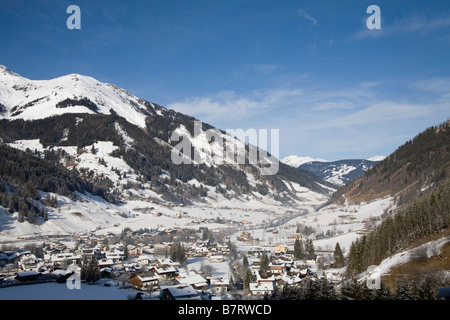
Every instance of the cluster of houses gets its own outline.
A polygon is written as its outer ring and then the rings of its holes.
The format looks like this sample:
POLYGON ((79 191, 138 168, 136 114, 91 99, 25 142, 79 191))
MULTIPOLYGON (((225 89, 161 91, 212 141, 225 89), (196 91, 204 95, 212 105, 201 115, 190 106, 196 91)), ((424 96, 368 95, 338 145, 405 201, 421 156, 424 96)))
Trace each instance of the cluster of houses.
POLYGON ((322 257, 316 254, 306 254, 303 259, 294 259, 293 254, 283 246, 276 246, 275 250, 270 250, 258 247, 253 248, 248 250, 249 257, 249 268, 254 280, 250 283, 249 288, 250 294, 254 296, 261 296, 265 294, 270 294, 277 288, 282 290, 284 286, 295 286, 300 285, 303 279, 316 275, 320 261, 322 257), (270 255, 270 262, 268 268, 268 272, 262 273, 260 269, 260 261, 259 256, 264 253, 270 255))
MULTIPOLYGON (((125 246, 122 242, 105 246, 103 239, 95 239, 96 245, 91 246, 93 238, 86 236, 79 236, 76 248, 71 248, 59 242, 49 242, 43 249, 43 253, 39 258, 28 250, 23 249, 0 252, 0 286, 24 282, 38 282, 55 280, 62 275, 66 277, 83 264, 95 257, 100 271, 101 278, 119 279, 125 287, 133 287, 138 290, 146 292, 160 292, 160 299, 175 299, 180 298, 199 299, 214 296, 222 295, 228 291, 229 280, 222 277, 207 277, 195 271, 186 272, 180 263, 172 261, 167 257, 171 243, 162 243, 157 245, 139 244, 125 246)), ((199 257, 206 257, 202 260, 212 263, 224 262, 229 249, 226 244, 212 243, 210 241, 198 240, 185 247, 186 258, 199 257)))
MULTIPOLYGON (((70 248, 59 242, 49 242, 43 249, 43 254, 39 257, 27 250, 19 250, 0 252, 0 286, 12 278, 11 274, 7 275, 3 272, 6 265, 15 265, 14 276, 14 281, 36 281, 41 274, 67 274, 93 257, 97 260, 101 278, 110 278, 127 287, 151 294, 158 295, 159 299, 200 299, 223 298, 230 290, 230 285, 239 289, 243 289, 243 278, 233 277, 238 272, 230 270, 230 278, 206 275, 199 271, 188 271, 177 262, 168 259, 171 242, 164 242, 152 245, 143 243, 125 244, 121 241, 110 245, 104 238, 96 238, 83 235, 78 237, 75 247, 70 248)), ((253 275, 253 279, 248 288, 251 295, 256 297, 266 294, 271 294, 277 286, 281 290, 285 285, 292 286, 300 285, 304 278, 315 275, 321 262, 321 256, 316 254, 305 255, 303 259, 294 259, 293 252, 285 244, 264 248, 256 246, 251 246, 241 251, 249 258, 249 269, 253 275), (264 253, 269 254, 270 260, 268 272, 261 273, 259 256, 264 253)), ((230 250, 229 243, 219 243, 198 239, 192 242, 184 243, 186 258, 199 258, 212 264, 228 261, 230 250)), ((249 233, 244 232, 237 238, 244 243, 251 244, 254 240, 249 233)))

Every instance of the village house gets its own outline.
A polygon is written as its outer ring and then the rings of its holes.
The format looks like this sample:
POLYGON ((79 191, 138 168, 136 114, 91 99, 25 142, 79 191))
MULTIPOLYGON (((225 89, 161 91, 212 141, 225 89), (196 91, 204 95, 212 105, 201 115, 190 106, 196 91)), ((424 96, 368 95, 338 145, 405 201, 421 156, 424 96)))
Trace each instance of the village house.
POLYGON ((202 276, 193 271, 192 271, 187 274, 185 273, 179 275, 176 279, 177 282, 181 284, 186 284, 191 285, 194 289, 204 291, 208 289, 208 284, 206 279, 202 276))
POLYGON ((224 294, 228 292, 228 288, 230 284, 228 279, 224 279, 223 277, 210 277, 206 280, 208 280, 210 284, 210 292, 215 295, 220 295, 224 294))
POLYGON ((141 274, 132 276, 129 281, 136 289, 144 291, 148 291, 158 286, 159 281, 160 277, 156 274, 151 272, 149 273, 141 274))
POLYGON ((284 290, 282 289, 286 286, 294 287, 292 286, 296 286, 303 280, 297 275, 288 275, 287 273, 283 273, 283 274, 277 276, 276 279, 276 285, 279 290, 284 290))
POLYGON ((241 235, 237 236, 237 240, 245 242, 251 241, 252 239, 252 237, 250 233, 248 232, 243 232, 241 235))
POLYGON ((23 249, 19 250, 17 250, 2 252, 0 250, 0 266, 3 266, 7 264, 17 264, 17 263, 22 256, 31 253, 27 250, 23 249))
POLYGON ((280 254, 284 254, 288 251, 288 247, 285 245, 276 245, 275 249, 275 253, 280 254))
POLYGON ((52 254, 44 254, 44 262, 54 267, 65 267, 72 264, 81 264, 83 257, 80 255, 75 253, 69 252, 60 252, 62 253, 52 254))
POLYGON ((266 277, 261 276, 260 272, 257 272, 256 275, 256 282, 259 283, 270 283, 274 284, 276 279, 274 275, 264 276, 266 277))
POLYGON ((209 257, 209 261, 212 263, 223 262, 224 260, 224 256, 222 255, 212 255, 209 257))
POLYGON ((37 258, 34 254, 28 253, 21 256, 20 257, 17 263, 18 263, 18 266, 19 270, 23 271, 35 268, 37 267, 37 265, 41 260, 37 258))
POLYGON ((175 279, 178 273, 177 269, 176 269, 172 266, 168 265, 164 265, 162 266, 154 266, 150 267, 150 271, 154 272, 155 273, 159 276, 161 280, 166 281, 175 279))
POLYGON ((256 283, 250 283, 249 285, 249 289, 251 293, 251 295, 256 296, 261 296, 267 293, 268 294, 272 294, 274 287, 273 282, 258 282, 256 283))
POLYGON ((163 300, 202 300, 200 295, 191 285, 183 284, 168 286, 162 286, 160 289, 160 299, 163 300))
POLYGON ((137 262, 138 264, 142 266, 144 266, 149 265, 151 261, 149 256, 144 254, 139 256, 138 255, 137 262))
POLYGON ((284 272, 285 270, 285 264, 283 263, 271 263, 273 262, 269 263, 269 269, 272 274, 280 274, 284 272))
POLYGON ((41 272, 40 274, 37 270, 28 270, 26 271, 18 271, 16 274, 16 275, 15 279, 21 282, 25 282, 34 281, 38 280, 41 276, 41 272))

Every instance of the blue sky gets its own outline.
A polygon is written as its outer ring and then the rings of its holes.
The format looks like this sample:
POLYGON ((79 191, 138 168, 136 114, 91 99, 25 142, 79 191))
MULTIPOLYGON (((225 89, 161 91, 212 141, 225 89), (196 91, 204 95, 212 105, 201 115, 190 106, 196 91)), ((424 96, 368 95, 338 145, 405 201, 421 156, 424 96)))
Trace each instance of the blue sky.
POLYGON ((377 155, 388 155, 399 146, 429 126, 436 125, 450 118, 450 1, 378 0, 309 1, 291 0, 250 0, 66 1, 0 0, 0 63, 22 76, 32 79, 49 79, 71 73, 89 75, 101 81, 115 84, 142 98, 193 116, 222 129, 280 129, 279 157, 294 155, 318 157, 331 160, 349 158, 365 158, 377 155), (66 27, 67 7, 74 4, 81 8, 81 30, 70 30, 66 27), (381 12, 381 30, 369 30, 366 25, 368 5, 379 5, 381 12))

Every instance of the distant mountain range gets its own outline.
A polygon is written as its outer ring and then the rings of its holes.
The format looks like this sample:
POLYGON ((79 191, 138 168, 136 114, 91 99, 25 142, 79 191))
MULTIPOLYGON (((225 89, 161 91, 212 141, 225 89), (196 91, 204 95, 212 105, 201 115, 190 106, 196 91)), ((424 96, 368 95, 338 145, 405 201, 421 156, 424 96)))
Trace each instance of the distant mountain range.
POLYGON ((424 194, 428 193, 447 180, 450 174, 450 119, 439 125, 428 128, 401 146, 394 152, 371 168, 365 174, 342 187, 330 198, 329 203, 340 203, 344 202, 353 203, 368 202, 387 197, 393 197, 397 206, 401 206, 409 203, 424 194))
POLYGON ((314 174, 322 179, 339 187, 363 175, 368 170, 385 157, 383 156, 378 156, 367 159, 349 159, 345 160, 329 161, 322 159, 316 159, 309 157, 293 156, 289 156, 282 159, 281 161, 295 168, 308 171, 314 174))

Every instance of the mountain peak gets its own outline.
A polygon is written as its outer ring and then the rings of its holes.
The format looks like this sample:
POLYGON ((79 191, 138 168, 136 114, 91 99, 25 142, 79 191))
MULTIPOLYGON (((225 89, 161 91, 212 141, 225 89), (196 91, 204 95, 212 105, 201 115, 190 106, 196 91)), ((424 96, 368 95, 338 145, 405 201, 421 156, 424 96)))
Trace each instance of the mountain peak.
POLYGON ((1 118, 14 119, 21 118, 27 120, 41 119, 65 113, 97 113, 110 114, 111 108, 120 116, 124 117, 130 122, 145 129, 145 119, 149 115, 148 104, 143 100, 113 85, 101 82, 91 77, 73 73, 48 80, 31 80, 23 77, 11 71, 5 66, 0 66, 0 104, 3 104, 1 118), (88 101, 89 106, 85 106, 88 101))
POLYGON ((322 162, 328 162, 328 161, 323 159, 317 158, 317 159, 307 156, 301 156, 291 155, 281 159, 281 163, 282 162, 292 167, 297 168, 303 164, 315 161, 322 162))
POLYGON ((10 70, 5 66, 4 65, 0 65, 0 74, 5 75, 13 76, 17 77, 21 77, 19 75, 15 73, 10 70))

